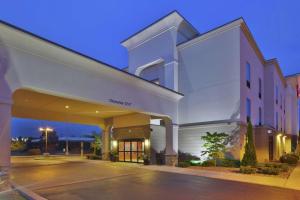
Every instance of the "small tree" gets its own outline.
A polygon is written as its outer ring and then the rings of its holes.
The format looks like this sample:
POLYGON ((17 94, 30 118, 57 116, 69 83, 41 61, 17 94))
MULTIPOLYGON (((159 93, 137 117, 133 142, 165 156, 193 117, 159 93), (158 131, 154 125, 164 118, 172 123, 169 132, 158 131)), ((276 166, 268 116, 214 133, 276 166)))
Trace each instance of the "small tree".
POLYGON ((228 135, 224 133, 219 133, 215 132, 213 133, 207 132, 206 135, 201 137, 201 139, 205 142, 203 146, 205 149, 206 150, 202 151, 202 156, 204 155, 208 155, 208 157, 214 160, 216 165, 216 160, 223 157, 226 150, 226 147, 225 142, 227 141, 228 137, 228 135))
POLYGON ((97 154, 97 150, 98 152, 101 148, 102 144, 101 138, 99 134, 95 134, 94 132, 93 136, 94 138, 94 142, 91 143, 91 147, 93 150, 93 154, 95 155, 97 154))
POLYGON ((300 156, 300 130, 299 132, 298 139, 296 147, 295 153, 300 156))
POLYGON ((246 166, 256 166, 257 162, 256 152, 254 143, 253 134, 252 126, 251 122, 249 122, 247 128, 246 138, 245 151, 241 164, 241 165, 246 166))

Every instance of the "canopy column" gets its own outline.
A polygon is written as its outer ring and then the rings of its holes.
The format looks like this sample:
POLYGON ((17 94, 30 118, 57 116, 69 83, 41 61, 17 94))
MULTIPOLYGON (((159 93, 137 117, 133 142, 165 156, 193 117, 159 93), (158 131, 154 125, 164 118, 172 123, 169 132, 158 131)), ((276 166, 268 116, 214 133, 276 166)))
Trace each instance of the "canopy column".
POLYGON ((8 177, 9 173, 10 165, 11 138, 10 133, 11 128, 10 126, 12 117, 11 116, 11 101, 9 100, 5 100, 0 98, 0 171, 1 179, 8 177))
POLYGON ((173 124, 171 119, 167 118, 164 119, 166 130, 166 146, 165 159, 166 165, 175 166, 178 162, 178 125, 173 124))

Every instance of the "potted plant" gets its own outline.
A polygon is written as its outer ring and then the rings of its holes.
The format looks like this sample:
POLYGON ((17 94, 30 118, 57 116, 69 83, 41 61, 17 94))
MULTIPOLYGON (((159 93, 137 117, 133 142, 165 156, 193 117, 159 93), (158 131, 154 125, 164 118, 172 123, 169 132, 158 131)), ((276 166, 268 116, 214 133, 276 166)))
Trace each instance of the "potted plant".
POLYGON ((144 165, 149 165, 150 164, 150 160, 148 155, 146 154, 145 153, 143 157, 144 165))
POLYGON ((110 160, 113 162, 117 162, 118 160, 118 152, 114 151, 113 150, 110 154, 110 160))

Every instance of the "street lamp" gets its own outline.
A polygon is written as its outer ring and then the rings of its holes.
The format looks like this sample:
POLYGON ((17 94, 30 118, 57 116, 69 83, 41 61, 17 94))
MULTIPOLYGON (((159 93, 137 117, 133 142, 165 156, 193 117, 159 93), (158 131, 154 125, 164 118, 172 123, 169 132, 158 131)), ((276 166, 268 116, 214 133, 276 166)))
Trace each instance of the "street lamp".
POLYGON ((39 130, 41 132, 45 132, 45 138, 46 136, 45 143, 45 153, 48 153, 48 132, 53 132, 53 129, 48 127, 42 128, 44 127, 40 127, 39 130))

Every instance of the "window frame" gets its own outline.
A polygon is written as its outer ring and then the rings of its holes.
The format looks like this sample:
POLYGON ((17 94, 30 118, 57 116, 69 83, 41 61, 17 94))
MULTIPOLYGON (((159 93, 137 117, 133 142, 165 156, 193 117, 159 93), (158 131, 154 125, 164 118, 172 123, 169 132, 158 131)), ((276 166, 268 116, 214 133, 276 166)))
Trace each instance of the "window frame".
POLYGON ((249 62, 246 62, 246 84, 249 89, 251 88, 251 66, 249 62))
POLYGON ((251 110, 251 99, 250 98, 246 98, 246 116, 247 122, 250 122, 251 120, 251 113, 252 115, 251 110))

